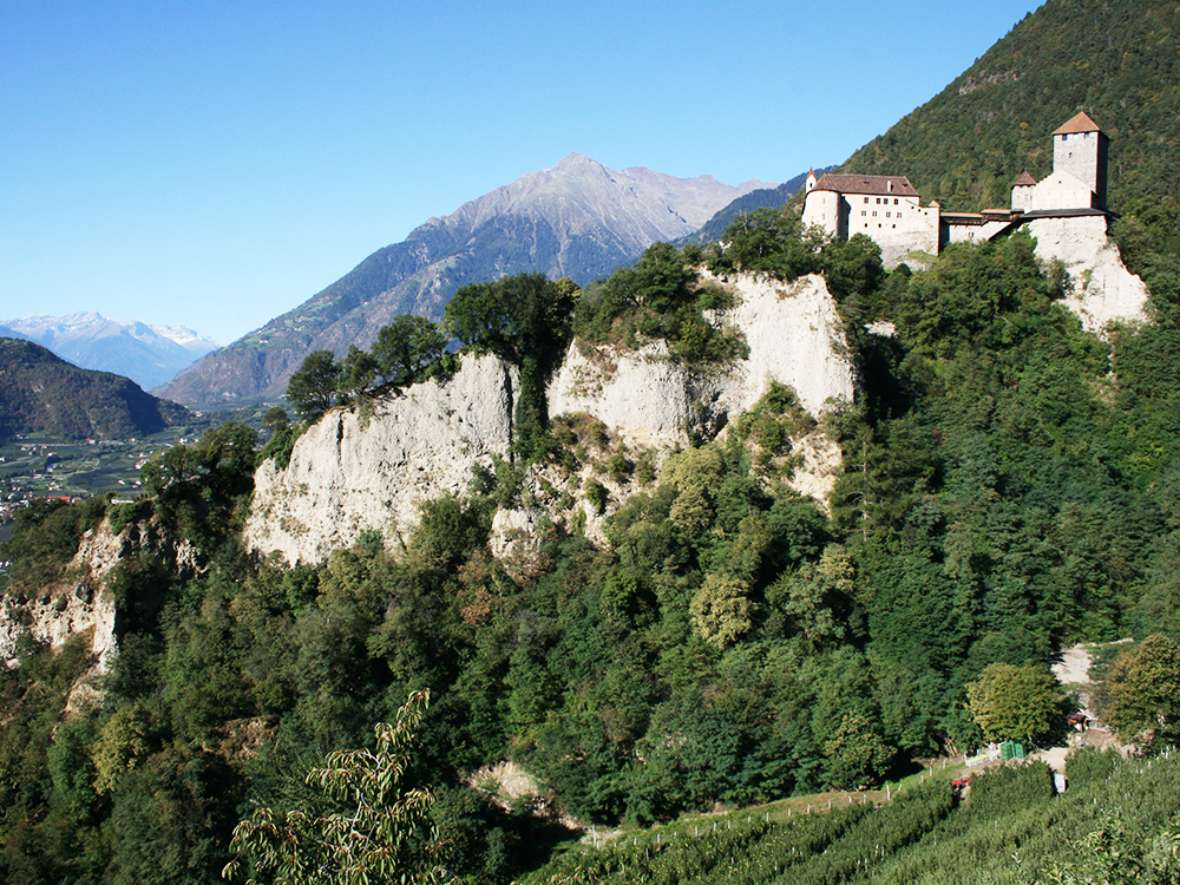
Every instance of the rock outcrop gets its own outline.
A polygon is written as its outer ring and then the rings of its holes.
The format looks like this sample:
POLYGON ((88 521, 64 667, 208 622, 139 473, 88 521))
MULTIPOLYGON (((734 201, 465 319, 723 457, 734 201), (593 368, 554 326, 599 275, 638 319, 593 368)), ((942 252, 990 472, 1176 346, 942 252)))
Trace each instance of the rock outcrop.
MULTIPOLYGON (((752 407, 774 383, 793 387, 803 408, 815 416, 854 393, 854 376, 835 303, 821 276, 808 276, 789 284, 743 273, 723 280, 706 274, 705 282, 733 290, 735 306, 710 318, 715 323, 736 326, 747 340, 749 356, 723 368, 698 369, 673 360, 661 341, 633 351, 575 341, 546 389, 550 418, 587 416, 600 423, 607 442, 574 469, 564 472, 554 464, 534 464, 524 478, 521 505, 495 515, 491 543, 494 553, 526 572, 534 556, 539 525, 582 530, 596 543, 605 543, 604 520, 639 487, 631 477, 611 479, 604 463, 615 454, 634 460, 644 452, 655 467, 673 450, 718 436, 732 417, 752 407), (599 501, 588 500, 587 488, 597 490, 599 501)), ((322 561, 332 550, 350 545, 365 530, 379 530, 389 543, 416 526, 422 501, 466 490, 474 466, 511 452, 515 370, 493 356, 467 356, 451 381, 422 383, 374 406, 368 417, 353 409, 332 410, 298 439, 285 470, 268 461, 256 472, 254 500, 244 533, 247 548, 265 555, 277 553, 289 563, 322 561)), ((839 448, 817 429, 798 441, 798 464, 790 485, 824 503, 839 465, 839 448)))
POLYGON ((1070 276, 1070 292, 1066 299, 1067 306, 1078 315, 1087 331, 1101 333, 1110 322, 1145 321, 1148 290, 1142 279, 1128 270, 1123 263, 1117 247, 1108 237, 1106 217, 1090 216, 1033 219, 1028 222, 1028 230, 1037 241, 1036 254, 1045 261, 1061 260, 1070 276))
POLYGON ((27 632, 36 640, 59 649, 71 636, 89 632, 91 653, 95 656, 97 672, 106 672, 116 650, 116 602, 106 585, 106 578, 126 553, 126 538, 111 531, 109 520, 104 520, 99 526, 86 532, 77 551, 58 582, 40 589, 31 597, 13 594, 6 595, 0 614, 0 660, 12 664, 20 637, 27 632))
POLYGON ((712 317, 716 322, 736 326, 746 338, 749 356, 722 370, 699 371, 672 360, 661 341, 631 353, 610 347, 590 347, 575 341, 547 390, 550 416, 583 412, 601 420, 611 431, 631 443, 649 446, 683 446, 694 440, 712 438, 729 417, 751 408, 774 381, 792 387, 806 411, 819 416, 831 402, 852 399, 855 373, 845 351, 844 336, 834 300, 822 277, 812 274, 788 284, 759 275, 741 274, 723 280, 703 271, 703 280, 730 288, 738 298, 735 307, 712 317))
POLYGON ((517 381, 516 371, 494 356, 466 356, 454 377, 445 382, 432 380, 409 387, 396 397, 376 403, 368 416, 357 409, 335 409, 326 414, 297 440, 285 470, 268 460, 256 472, 253 505, 244 531, 247 548, 264 554, 277 553, 290 563, 322 561, 332 549, 349 546, 364 530, 379 530, 389 539, 417 524, 421 502, 449 493, 465 491, 475 465, 490 465, 494 455, 508 456, 512 440, 513 399, 517 381))
POLYGON ((563 363, 548 385, 547 400, 550 417, 585 413, 601 421, 616 435, 635 445, 666 447, 682 446, 688 442, 704 418, 697 404, 717 393, 715 386, 672 359, 662 340, 632 352, 607 346, 595 347, 576 341, 570 347, 563 363))
POLYGON ((737 305, 719 318, 739 328, 745 337, 750 351, 747 359, 740 361, 726 374, 720 397, 730 415, 749 409, 765 394, 773 381, 793 388, 803 408, 817 417, 835 403, 853 398, 855 378, 835 300, 822 276, 811 274, 787 284, 762 275, 739 274, 723 281, 704 273, 704 280, 717 282, 732 289, 737 297, 737 305))

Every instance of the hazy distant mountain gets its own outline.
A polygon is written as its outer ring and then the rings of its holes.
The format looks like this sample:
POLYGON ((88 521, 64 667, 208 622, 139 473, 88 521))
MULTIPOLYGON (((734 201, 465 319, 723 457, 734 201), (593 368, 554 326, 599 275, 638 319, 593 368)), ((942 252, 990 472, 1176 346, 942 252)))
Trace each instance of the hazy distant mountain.
POLYGON ((641 168, 613 170, 585 156, 572 153, 553 168, 529 174, 468 203, 446 217, 427 220, 404 241, 373 253, 352 271, 298 307, 220 351, 210 354, 161 389, 161 394, 181 402, 202 404, 277 396, 284 392, 287 378, 310 351, 326 348, 342 354, 350 344, 366 345, 378 329, 400 313, 414 313, 438 318, 455 290, 466 284, 521 272, 539 272, 587 283, 633 260, 654 242, 677 239, 695 230, 733 199, 765 184, 755 181, 732 187, 707 176, 683 179, 641 168))
MULTIPOLYGON (((733 220, 742 214, 765 208, 779 208, 785 206, 794 195, 805 185, 806 173, 802 173, 773 188, 758 188, 738 197, 716 213, 699 229, 679 240, 678 244, 715 242, 720 239, 733 220)), ((826 169, 816 169, 817 175, 822 175, 826 169)))
POLYGON ((61 359, 42 346, 28 340, 0 337, 0 440, 16 433, 41 431, 73 437, 122 438, 152 433, 190 418, 187 410, 177 404, 159 399, 145 392, 131 380, 111 373, 81 369, 61 359))
POLYGON ((156 387, 172 379, 177 373, 217 347, 216 343, 201 337, 193 330, 182 327, 152 325, 140 322, 122 323, 110 320, 95 312, 85 312, 57 317, 42 316, 4 321, 0 326, 0 334, 31 340, 49 349, 62 358, 83 368, 111 372, 129 377, 144 388, 156 387))

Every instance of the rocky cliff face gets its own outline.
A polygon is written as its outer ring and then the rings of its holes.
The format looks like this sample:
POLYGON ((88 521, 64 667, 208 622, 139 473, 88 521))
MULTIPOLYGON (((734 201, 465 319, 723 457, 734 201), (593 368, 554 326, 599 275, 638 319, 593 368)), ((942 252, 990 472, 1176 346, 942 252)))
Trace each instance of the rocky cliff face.
POLYGON ((1142 279, 1128 270, 1123 263, 1117 247, 1108 237, 1106 219, 1100 215, 1064 218, 1039 218, 1028 222, 1029 233, 1036 239, 1038 256, 1047 261, 1057 260, 1062 262, 1070 276, 1070 292, 1066 300, 1067 306, 1078 315, 1087 331, 1101 333, 1110 322, 1145 321, 1148 290, 1142 279))
MULTIPOLYGON (((602 440, 583 464, 564 473, 551 465, 535 465, 525 479, 521 507, 496 515, 492 544, 498 553, 529 552, 528 541, 546 526, 582 527, 593 541, 604 542, 603 520, 640 487, 631 479, 611 480, 603 467, 612 453, 647 458, 656 466, 670 451, 717 436, 734 416, 756 404, 774 382, 794 388, 803 408, 815 416, 854 393, 854 369, 844 353, 844 337, 833 299, 821 277, 809 276, 789 284, 744 274, 708 281, 733 289, 737 304, 712 320, 737 326, 747 338, 749 357, 721 370, 697 371, 671 359, 662 343, 631 352, 574 342, 547 390, 550 417, 556 422, 600 427, 602 440), (588 484, 601 486, 605 500, 594 504, 584 494, 588 484)), ((289 562, 317 562, 335 548, 348 546, 366 529, 379 530, 390 540, 414 527, 422 501, 466 489, 473 467, 510 453, 515 373, 492 356, 467 357, 453 380, 416 385, 395 399, 378 404, 367 419, 355 411, 335 410, 300 437, 285 470, 268 461, 256 473, 254 503, 245 531, 247 547, 262 554, 277 553, 289 562)), ((825 501, 840 462, 839 449, 818 429, 798 441, 798 464, 790 483, 802 493, 825 501)))
POLYGON ((607 348, 588 348, 576 341, 547 389, 550 415, 585 412, 601 420, 612 432, 640 445, 683 446, 696 439, 713 437, 731 416, 750 409, 775 381, 793 388, 805 410, 816 416, 824 412, 829 402, 851 399, 854 391, 854 371, 845 353, 844 337, 834 300, 821 276, 810 275, 787 284, 765 277, 742 273, 723 280, 703 271, 703 280, 730 288, 738 298, 735 307, 713 317, 716 322, 735 326, 742 331, 749 348, 748 357, 721 371, 700 373, 671 360, 662 344, 652 345, 632 354, 607 348))
POLYGON ((297 440, 287 469, 279 469, 272 460, 262 464, 256 475, 253 507, 244 531, 247 548, 264 554, 277 553, 290 563, 321 561, 331 550, 351 544, 361 532, 370 529, 381 531, 389 539, 417 524, 419 503, 445 494, 465 491, 475 464, 489 465, 494 455, 507 456, 511 445, 513 400, 517 379, 515 370, 494 356, 468 357, 449 382, 428 381, 408 388, 395 398, 376 404, 367 416, 356 410, 332 410, 297 440))
POLYGON ((37 640, 57 649, 73 635, 89 632, 91 653, 96 657, 98 672, 106 672, 116 648, 116 612, 114 599, 106 586, 106 578, 126 553, 127 539, 111 531, 109 520, 104 520, 99 526, 87 532, 60 582, 40 589, 31 597, 9 595, 4 598, 0 616, 0 660, 12 662, 20 636, 26 632, 37 640))

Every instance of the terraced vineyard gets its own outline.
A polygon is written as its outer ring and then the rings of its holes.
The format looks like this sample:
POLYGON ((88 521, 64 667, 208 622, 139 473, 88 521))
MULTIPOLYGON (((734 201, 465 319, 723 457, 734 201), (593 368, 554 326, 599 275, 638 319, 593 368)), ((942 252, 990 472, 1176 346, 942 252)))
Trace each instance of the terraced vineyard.
POLYGON ((716 819, 717 826, 648 834, 605 849, 582 847, 569 851, 527 879, 531 883, 631 882, 638 883, 790 883, 796 885, 866 881, 906 883, 969 883, 1121 881, 1172 882, 1180 875, 1180 758, 1174 753, 1148 760, 1123 761, 1116 756, 1087 750, 1074 753, 1070 763, 1071 787, 1063 796, 1054 795, 1050 770, 1039 763, 1002 768, 977 777, 966 802, 956 803, 946 782, 934 779, 899 794, 891 803, 857 805, 781 821, 739 813, 716 819))

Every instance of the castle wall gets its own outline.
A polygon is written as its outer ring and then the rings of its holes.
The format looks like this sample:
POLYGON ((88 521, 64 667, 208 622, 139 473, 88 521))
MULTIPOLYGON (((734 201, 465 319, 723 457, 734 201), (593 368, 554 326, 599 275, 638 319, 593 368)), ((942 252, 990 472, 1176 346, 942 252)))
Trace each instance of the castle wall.
POLYGON ((1080 208, 1093 208, 1095 201, 1095 196, 1089 185, 1068 171, 1057 167, 1052 174, 1038 183, 1033 190, 1031 204, 1025 207, 1026 211, 1054 210, 1080 208))
POLYGON ((983 223, 956 223, 943 219, 942 243, 944 247, 950 244, 963 242, 974 243, 980 243, 988 241, 1010 228, 1013 223, 1009 220, 990 220, 983 223))
POLYGON ((881 247, 883 260, 886 266, 894 266, 904 260, 914 250, 936 255, 939 247, 939 209, 935 207, 921 207, 918 197, 899 197, 853 194, 845 194, 842 198, 847 216, 847 236, 866 234, 881 247))
POLYGON ((1029 211, 1034 198, 1035 185, 1018 185, 1013 187, 1012 192, 1011 209, 1016 210, 1029 211))

